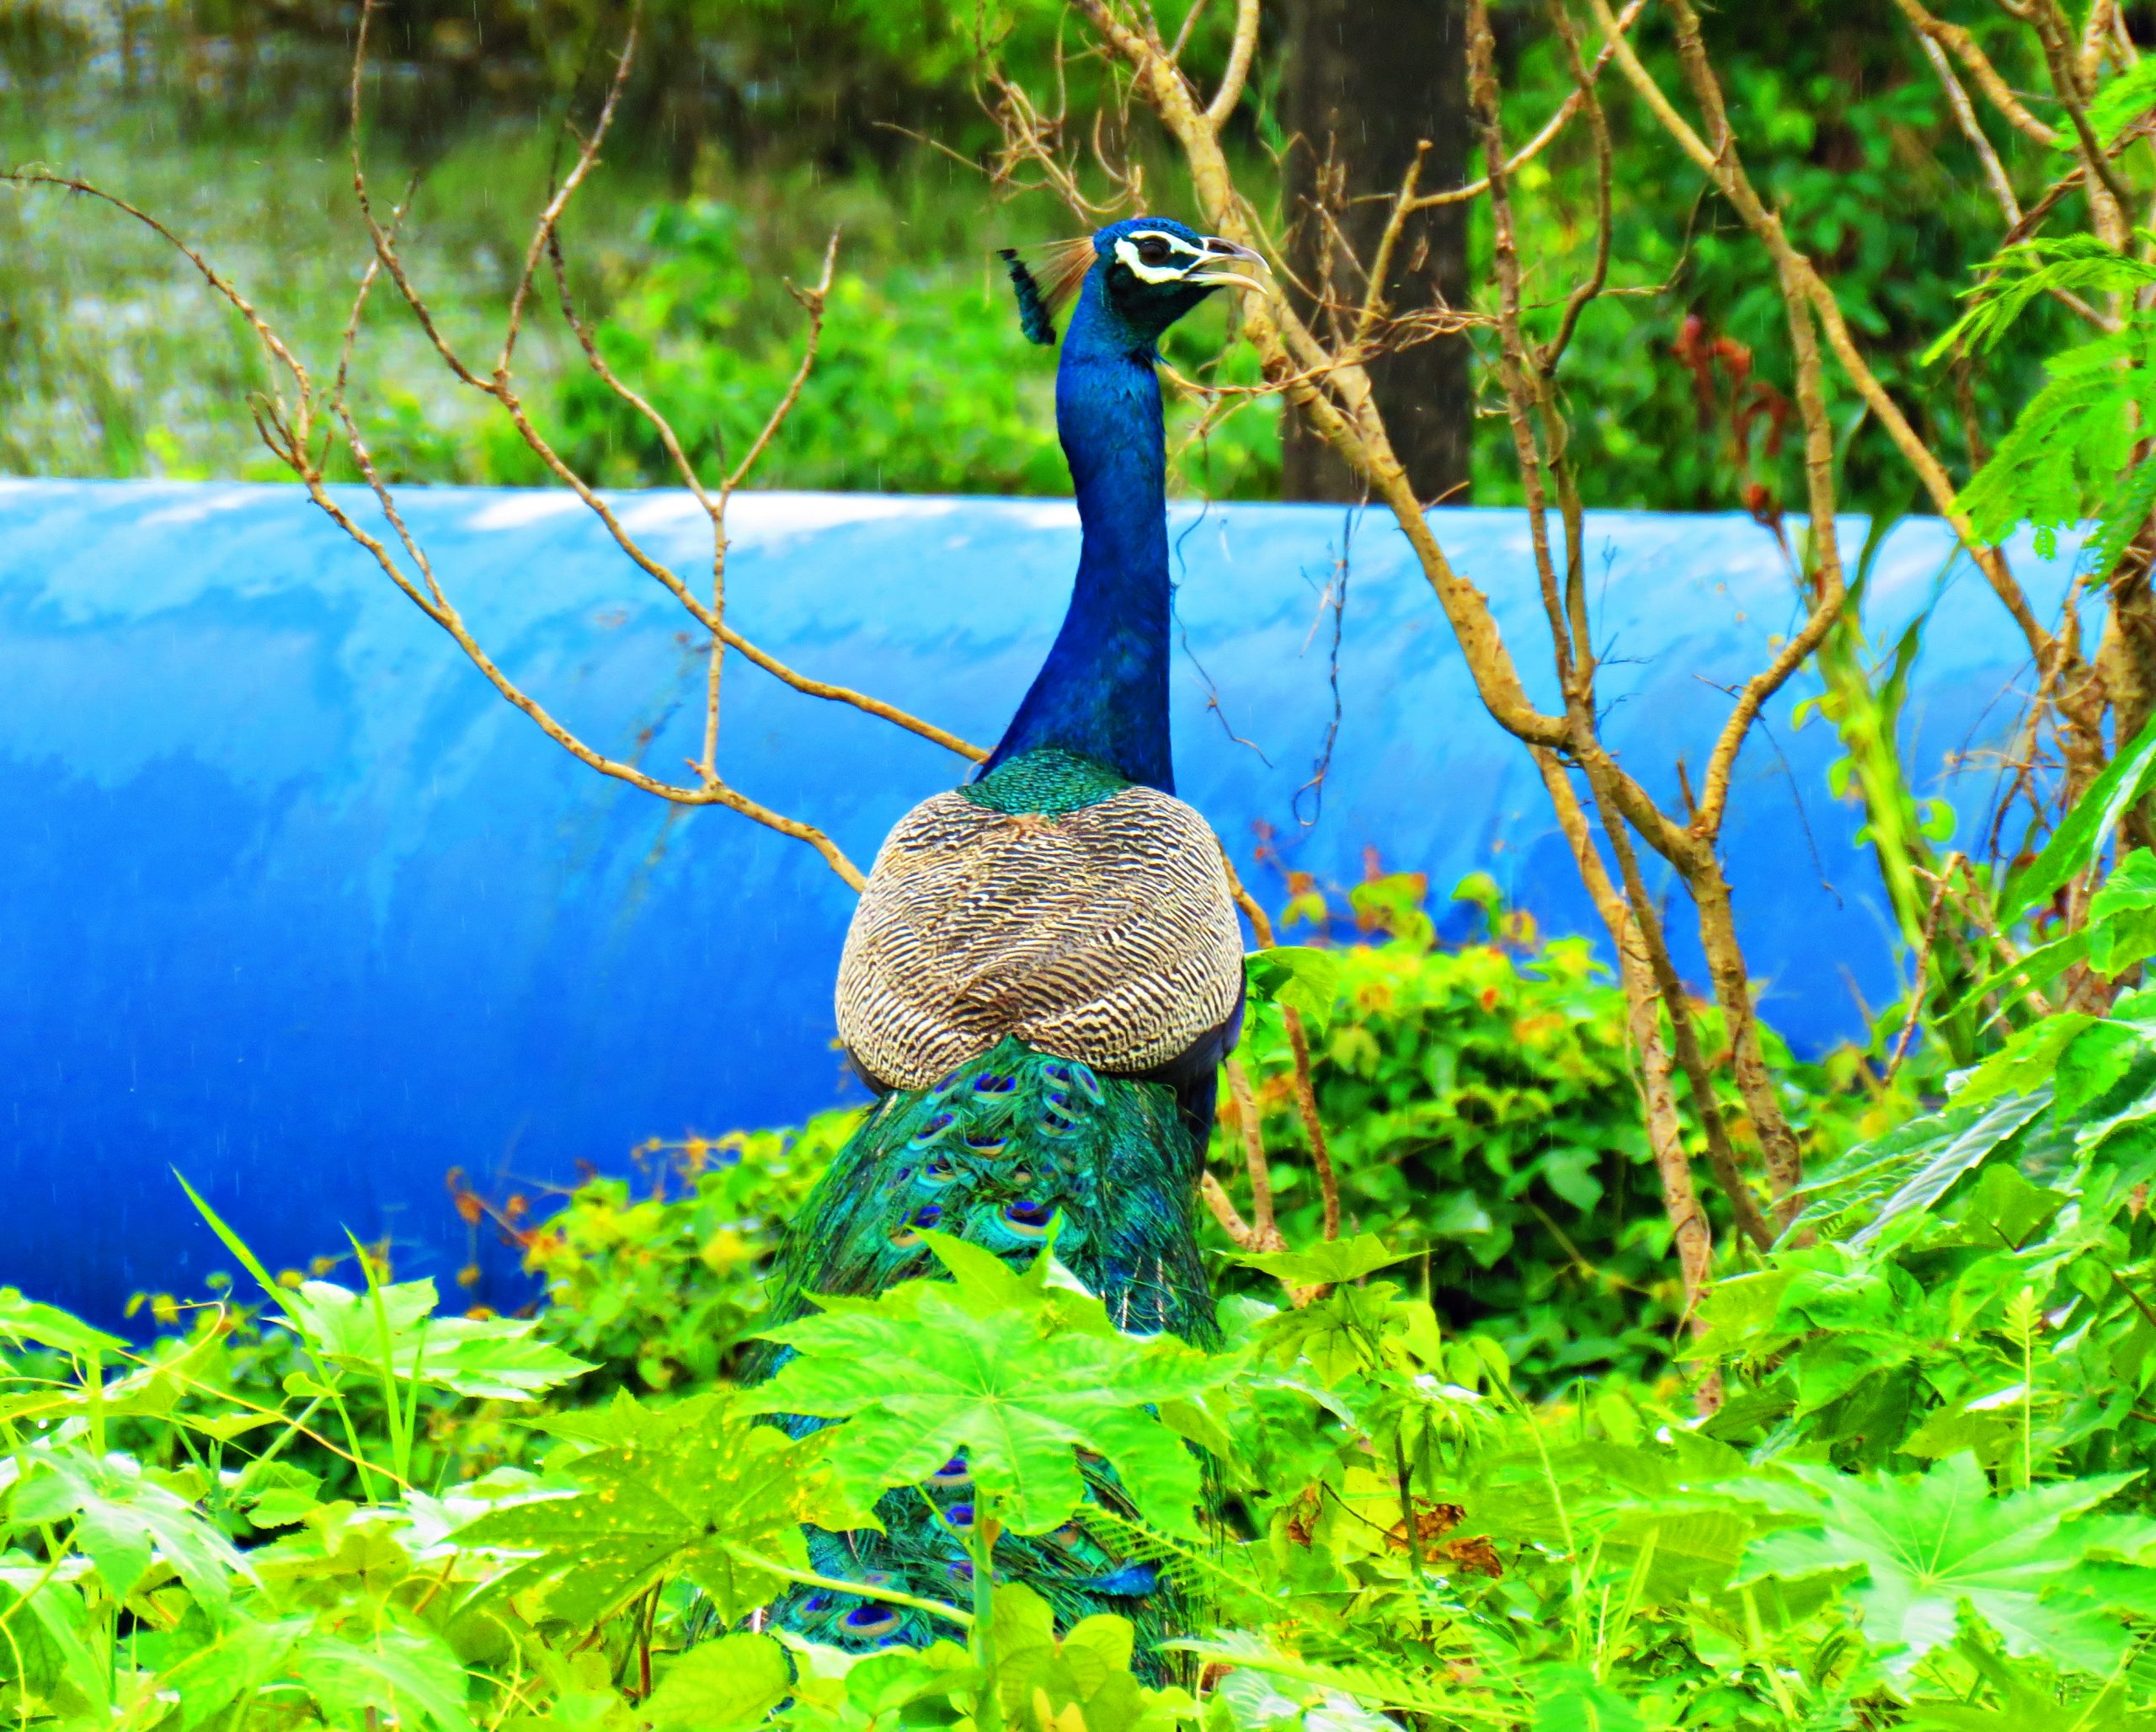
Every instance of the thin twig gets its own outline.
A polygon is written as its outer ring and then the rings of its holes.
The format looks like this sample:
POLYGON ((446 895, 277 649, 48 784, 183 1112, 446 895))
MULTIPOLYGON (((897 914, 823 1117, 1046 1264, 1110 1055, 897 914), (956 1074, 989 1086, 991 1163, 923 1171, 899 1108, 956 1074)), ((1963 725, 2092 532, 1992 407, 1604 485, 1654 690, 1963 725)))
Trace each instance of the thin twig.
POLYGON ((1910 1004, 1884 1072, 1883 1080, 1890 1084, 1903 1061, 1921 1017, 1928 982, 1930 956, 1951 878, 1963 858, 1957 851, 1945 861, 1934 888, 1919 944, 1916 977, 1912 987, 1910 1004))
POLYGON ((1264 1151, 1260 1119, 1248 1075, 1240 1059, 1230 1055, 1225 1063, 1254 1199, 1250 1228, 1251 1247, 1267 1251, 1285 1248, 1285 1242, 1277 1229, 1268 1163, 1264 1151))
POLYGON ((1293 1081, 1295 1097, 1321 1186, 1323 1206, 1323 1238, 1329 1242, 1337 1238, 1341 1222, 1341 1208, 1337 1179, 1315 1094, 1311 1059, 1307 1034, 1300 1013, 1294 1006, 1280 1007, 1293 1056, 1293 1081))
MULTIPOLYGON (((1513 174, 1531 162, 1558 136, 1581 106, 1582 93, 1577 87, 1547 122, 1528 142, 1504 162, 1504 173, 1513 174)), ((1458 187, 1419 197, 1413 206, 1417 211, 1473 200, 1489 190, 1490 182, 1486 176, 1458 187)), ((1628 29, 1645 7, 1646 0, 1627 0, 1620 17, 1620 29, 1628 29)), ((1590 82, 1598 78, 1612 56, 1606 44, 1596 55, 1588 74, 1590 82)))

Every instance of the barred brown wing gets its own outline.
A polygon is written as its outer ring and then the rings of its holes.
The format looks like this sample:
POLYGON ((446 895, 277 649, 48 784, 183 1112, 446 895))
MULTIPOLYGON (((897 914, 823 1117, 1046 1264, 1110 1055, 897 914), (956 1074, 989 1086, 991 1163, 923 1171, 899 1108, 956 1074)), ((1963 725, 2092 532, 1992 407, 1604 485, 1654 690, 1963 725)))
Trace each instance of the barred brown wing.
POLYGON ((837 1023, 845 1044, 872 1076, 895 1088, 927 1088, 1011 1034, 1043 1051, 1122 1074, 1150 1070, 1177 1057, 1230 1017, 1242 993, 1241 935, 1217 841, 1194 809, 1154 788, 1135 786, 1062 816, 996 812, 953 791, 926 800, 901 821, 881 848, 850 928, 837 984, 837 1023))

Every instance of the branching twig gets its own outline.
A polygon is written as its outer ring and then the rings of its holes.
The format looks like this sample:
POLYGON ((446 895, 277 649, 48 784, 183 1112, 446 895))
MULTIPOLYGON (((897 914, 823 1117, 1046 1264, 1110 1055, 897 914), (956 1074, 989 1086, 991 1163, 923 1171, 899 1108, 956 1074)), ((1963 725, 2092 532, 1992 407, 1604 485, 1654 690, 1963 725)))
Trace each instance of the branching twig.
POLYGON ((1337 1179, 1315 1097, 1310 1054, 1306 1031, 1299 1009, 1284 1004, 1281 1008, 1293 1059, 1292 1082, 1299 1114, 1310 1145, 1322 1195, 1323 1236, 1327 1242, 1337 1238, 1341 1223, 1341 1208, 1337 1179))
POLYGON ((1249 1227, 1249 1247, 1268 1252, 1285 1248, 1285 1243, 1276 1226, 1269 1167, 1264 1150, 1259 1114, 1246 1071, 1238 1058, 1230 1056, 1225 1063, 1252 1191, 1253 1208, 1249 1227))

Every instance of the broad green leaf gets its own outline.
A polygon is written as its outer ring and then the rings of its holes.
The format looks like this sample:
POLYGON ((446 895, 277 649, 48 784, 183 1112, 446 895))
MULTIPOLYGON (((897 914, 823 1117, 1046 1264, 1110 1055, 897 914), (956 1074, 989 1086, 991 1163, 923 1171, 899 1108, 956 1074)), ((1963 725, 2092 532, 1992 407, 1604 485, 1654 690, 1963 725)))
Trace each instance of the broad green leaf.
POLYGON ((2098 1017, 2079 1012, 2063 1012, 2041 1019, 2016 1032, 2002 1049, 1976 1067, 1953 1093, 1953 1104, 1959 1106, 1979 1105, 2004 1095, 2028 1096, 2051 1082, 2064 1052, 2084 1032, 2098 1024, 2098 1017))
MULTIPOLYGON (((1852 1247, 1866 1246, 1899 1216, 1935 1202, 1964 1173, 1976 1168, 2036 1119, 2050 1102, 2048 1088, 1985 1102, 1956 1095, 1944 1111, 1915 1120, 1854 1149, 1799 1192, 1808 1203, 1796 1226, 1825 1234, 1849 1233, 1852 1247)), ((1710 1300, 1707 1317, 1711 1323, 1718 1315, 1710 1300)))
MULTIPOLYGON (((948 1640, 939 1640, 921 1650, 891 1650, 867 1656, 852 1664, 844 1677, 845 1698, 864 1715, 890 1724, 914 1724, 914 1717, 901 1713, 916 1704, 949 1700, 961 1692, 976 1688, 983 1679, 968 1651, 948 1640)), ((813 1678, 796 1681, 808 1690, 816 1687, 813 1678)))
POLYGON ((1255 953, 1246 959, 1246 978, 1251 997, 1297 1009, 1309 1021, 1312 1034, 1321 1033, 1330 1020, 1339 991, 1342 962, 1339 952, 1308 946, 1281 946, 1255 953))
POLYGON ((1059 1640, 1049 1604, 1022 1585, 1012 1584, 997 1590, 995 1625, 1001 1700, 1011 1724, 1067 1724, 1066 1710, 1080 1709, 1085 1732, 1127 1732, 1146 1716, 1145 1692, 1129 1669, 1134 1648, 1134 1630, 1127 1619, 1100 1613, 1081 1620, 1059 1640))
POLYGON ((1089 1448, 1109 1460, 1150 1521, 1171 1532, 1193 1533, 1201 1490, 1197 1458, 1149 1407, 1194 1398, 1224 1380, 1233 1360, 1213 1358, 1171 1337, 1138 1338, 1117 1332, 1098 1299, 1052 1281, 1045 1254, 1030 1275, 1020 1276, 985 1250, 936 1233, 924 1235, 953 1280, 915 1280, 771 1332, 797 1354, 755 1399, 758 1410, 847 1419, 832 1441, 833 1465, 864 1499, 885 1488, 922 1482, 956 1455, 967 1455, 975 1479, 1007 1525, 1022 1532, 1043 1532, 1062 1525, 1085 1494, 1075 1451, 1089 1448))
POLYGON ((1708 1357, 1763 1351, 1769 1338, 1777 1334, 1783 1297, 1796 1276, 1795 1270, 1771 1270, 1737 1275, 1714 1283, 1700 1307, 1700 1318, 1705 1328, 1687 1356, 1708 1357))
POLYGON ((1996 1708, 1920 1700, 1912 1703, 1904 1724, 1913 1732, 2156 1732, 2156 1713, 2126 1712, 2127 1692, 2120 1687, 2062 1701, 2052 1692, 2036 1689, 2011 1676, 2001 1681, 2002 1705, 1996 1708))
POLYGON ((1534 1668, 1529 1676, 1536 1703, 1534 1732, 1644 1732, 1645 1724, 1635 1706, 1599 1678, 1590 1667, 1565 1662, 1553 1662, 1534 1668))
POLYGON ((1334 1286, 1355 1281, 1368 1275, 1417 1254, 1412 1251, 1392 1251, 1375 1234, 1362 1233, 1345 1240, 1321 1241, 1306 1250, 1237 1254, 1230 1260, 1259 1270, 1294 1286, 1334 1286))
POLYGON ((1611 1524, 1602 1537, 1603 1556, 1629 1570, 1645 1558, 1638 1588, 1644 1605, 1662 1605, 1685 1600, 1693 1591, 1720 1589, 1732 1579, 1758 1523, 1751 1513, 1734 1509, 1657 1510, 1642 1509, 1625 1512, 1611 1524))
POLYGON ((419 1632, 389 1628, 371 1640, 348 1640, 326 1633, 308 1637, 293 1649, 288 1669, 321 1704, 332 1724, 363 1725, 386 1713, 402 1727, 431 1725, 444 1732, 476 1732, 464 1708, 467 1681, 454 1654, 434 1636, 419 1632))
POLYGON ((526 1563, 498 1588, 545 1587, 548 1613, 582 1624, 595 1622, 656 1580, 684 1576, 709 1593, 720 1616, 730 1622, 777 1592, 782 1580, 740 1560, 741 1550, 801 1567, 803 1522, 840 1528, 862 1525, 862 1518, 832 1491, 821 1462, 830 1441, 825 1435, 795 1441, 775 1427, 756 1424, 728 1393, 697 1397, 664 1410, 646 1411, 632 1427, 616 1409, 626 1441, 579 1457, 567 1466, 568 1486, 499 1505, 460 1530, 455 1538, 466 1547, 523 1555, 526 1563))
POLYGON ((190 1633, 200 1638, 165 1665, 156 1678, 159 1691, 170 1692, 177 1699, 179 1726, 190 1729, 211 1720, 243 1698, 249 1696, 284 1668, 296 1644, 309 1631, 311 1620, 303 1617, 260 1622, 238 1617, 216 1628, 204 1623, 190 1633))
POLYGON ((0 1559, 0 1612, 14 1638, 12 1645, 0 1645, 0 1677, 22 1677, 35 1688, 48 1692, 63 1682, 74 1689, 104 1721, 109 1700, 109 1667, 93 1647, 88 1613, 78 1587, 13 1551, 0 1559))
POLYGON ((377 1290, 382 1315, 378 1318, 374 1298, 326 1281, 306 1281, 296 1292, 280 1292, 287 1312, 284 1320, 339 1370, 377 1376, 386 1356, 398 1377, 477 1398, 526 1402, 594 1368, 540 1338, 534 1321, 434 1315, 439 1300, 431 1279, 385 1286, 377 1290), (382 1325, 386 1318, 390 1337, 385 1355, 382 1325))
POLYGON ((640 1710, 655 1732, 726 1732, 726 1729, 760 1724, 792 1690, 792 1673, 783 1649, 771 1637, 757 1633, 727 1633, 691 1649, 671 1663, 640 1710))
POLYGON ((2106 1019, 2086 1029, 2062 1051, 2056 1067, 2053 1091, 2057 1115, 2063 1119, 2078 1119, 2083 1109, 2105 1095, 2152 1047, 2147 1030, 2132 1024, 2106 1019))
POLYGON ((115 1598, 123 1597, 140 1582, 155 1558, 163 1558, 203 1606, 216 1609, 230 1600, 236 1580, 253 1578, 251 1568, 217 1527, 171 1490, 147 1478, 139 1460, 117 1451, 98 1458, 75 1446, 62 1445, 37 1451, 30 1470, 13 1493, 10 1512, 18 1522, 50 1521, 69 1515, 76 1517, 75 1540, 115 1598))
POLYGON ((2062 820, 2036 859, 2009 880, 1998 915, 2002 928, 2010 927, 2097 858, 2123 816, 2156 779, 2156 718, 2152 719, 2091 783, 2062 820))
POLYGON ((1957 1641, 1960 1606, 1966 1603, 1996 1632, 2010 1655, 2042 1658, 2063 1667, 2102 1674, 2116 1664, 2130 1638, 2123 1624, 2100 1613, 2052 1602, 2047 1593, 2069 1585, 2089 1543, 2064 1523, 2131 1483, 2134 1473, 2097 1476, 1994 1497, 1983 1473, 1968 1456, 1958 1454, 1917 1477, 1865 1478, 1821 1468, 1796 1469, 1809 1486, 1814 1520, 1807 1528, 1768 1534, 1748 1548, 1741 1580, 1773 1575, 1791 1578, 1861 1567, 1865 1577, 1848 1590, 1871 1644, 1896 1650, 1885 1662, 1894 1676, 1904 1678, 1927 1654, 1957 1641))
POLYGON ((125 1348, 126 1343, 120 1339, 96 1329, 60 1309, 26 1299, 18 1288, 0 1287, 0 1336, 16 1344, 41 1345, 77 1355, 95 1356, 125 1348))
MULTIPOLYGON (((2091 899, 2085 925, 2090 966, 2108 979, 2123 971, 2128 965, 2156 952, 2156 853, 2137 847, 2116 866, 2091 899)), ((2156 462, 2147 467, 2156 476, 2156 462)))

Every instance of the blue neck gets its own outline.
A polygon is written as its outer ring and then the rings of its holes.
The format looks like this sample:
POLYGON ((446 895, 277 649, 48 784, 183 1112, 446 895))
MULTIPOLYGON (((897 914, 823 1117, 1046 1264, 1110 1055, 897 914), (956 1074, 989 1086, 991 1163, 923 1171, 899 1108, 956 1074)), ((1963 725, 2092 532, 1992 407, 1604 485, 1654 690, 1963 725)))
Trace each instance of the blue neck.
POLYGON ((1062 345, 1056 393, 1059 435, 1073 477, 1082 532, 1081 552, 1070 606, 1054 647, 984 772, 1023 751, 1053 746, 1093 758, 1133 782, 1173 792, 1167 703, 1170 591, 1165 510, 1165 453, 1162 409, 1152 341, 1130 327, 1110 302, 1097 265, 1081 287, 1062 345))

